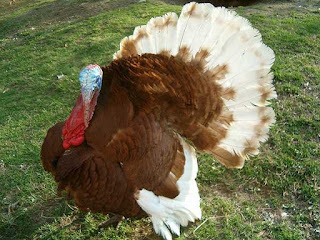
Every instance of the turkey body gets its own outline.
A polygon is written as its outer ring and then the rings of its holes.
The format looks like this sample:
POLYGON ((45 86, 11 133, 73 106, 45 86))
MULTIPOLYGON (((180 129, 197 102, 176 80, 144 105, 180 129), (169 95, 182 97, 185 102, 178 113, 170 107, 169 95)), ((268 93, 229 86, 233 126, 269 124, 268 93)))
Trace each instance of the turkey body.
MULTIPOLYGON (((66 190, 82 211, 90 210, 94 212, 113 213, 129 217, 138 217, 144 214, 134 198, 135 192, 139 189, 146 189, 165 197, 174 198, 179 194, 175 183, 183 173, 184 163, 184 158, 178 136, 172 129, 172 125, 176 125, 187 133, 192 122, 200 119, 205 122, 209 116, 197 115, 196 112, 201 113, 205 107, 201 102, 197 102, 193 97, 198 92, 191 89, 183 89, 185 85, 182 81, 193 81, 189 74, 190 71, 197 71, 195 66, 189 66, 181 61, 161 55, 147 54, 113 62, 110 66, 103 68, 104 75, 102 88, 91 124, 84 135, 86 140, 82 145, 66 150, 62 148, 61 135, 63 123, 59 123, 50 129, 44 142, 41 155, 46 170, 52 172, 59 185, 59 191, 66 190), (129 84, 134 84, 137 78, 144 79, 148 82, 139 84, 149 86, 148 90, 143 89, 144 95, 137 97, 131 95, 129 84), (174 97, 165 86, 172 84, 173 79, 176 84, 182 87, 178 91, 174 97), (180 109, 170 109, 177 105, 180 109), (177 98, 180 94, 186 98, 177 98), (162 90, 157 85, 163 85, 162 90), (178 71, 181 67, 185 71, 178 71), (175 79, 181 79, 180 83, 175 79), (184 130, 182 126, 188 126, 184 130), (57 143, 54 147, 51 143, 57 143), (130 79, 133 83, 126 80, 130 79), (155 67, 158 63, 159 67, 155 67)), ((221 102, 218 92, 211 105, 216 105, 217 116, 221 111, 221 102)), ((196 85, 194 89, 201 89, 196 85)), ((211 114, 210 119, 216 116, 211 114)), ((202 94, 199 90, 198 94, 202 94)))
POLYGON ((90 65, 80 72, 81 94, 67 121, 56 124, 49 130, 42 146, 41 157, 44 169, 52 174, 58 185, 58 192, 66 191, 81 210, 87 211, 118 214, 128 217, 138 217, 149 215, 155 231, 167 240, 172 239, 171 232, 180 235, 180 227, 201 218, 200 198, 196 180, 198 168, 195 150, 190 144, 192 143, 197 150, 210 154, 224 165, 231 168, 241 168, 248 156, 258 154, 259 143, 267 141, 270 126, 275 122, 274 110, 268 106, 269 100, 277 96, 272 84, 273 74, 269 71, 274 61, 274 52, 262 43, 260 34, 247 20, 224 8, 216 8, 209 4, 190 3, 184 6, 180 18, 174 13, 151 19, 146 26, 136 27, 133 34, 121 41, 120 50, 114 54, 114 61, 107 66, 90 65))

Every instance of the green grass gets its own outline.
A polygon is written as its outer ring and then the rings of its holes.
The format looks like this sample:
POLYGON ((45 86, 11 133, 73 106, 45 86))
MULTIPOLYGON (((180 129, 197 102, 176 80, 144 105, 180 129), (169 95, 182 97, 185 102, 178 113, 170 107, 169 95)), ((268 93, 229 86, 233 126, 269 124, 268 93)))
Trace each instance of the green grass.
MULTIPOLYGON (((50 175, 43 171, 39 157, 40 147, 46 132, 51 125, 67 117, 79 92, 77 76, 80 68, 90 63, 109 64, 123 37, 131 33, 136 25, 144 24, 152 17, 171 11, 179 12, 181 7, 154 0, 139 4, 134 1, 82 0, 57 1, 51 0, 17 0, 15 4, 9 5, 7 0, 0 0, 0 182, 0 239, 158 239, 148 219, 136 220, 126 219, 118 229, 99 229, 98 225, 109 217, 96 214, 80 213, 73 204, 56 195, 56 186, 50 175), (63 78, 58 80, 56 76, 62 74, 63 78)), ((242 170, 226 169, 206 155, 199 155, 200 169, 198 179, 202 199, 203 219, 183 229, 180 239, 320 239, 320 65, 320 6, 318 2, 310 0, 302 3, 291 1, 260 4, 248 7, 240 7, 235 10, 249 19, 262 34, 264 41, 277 53, 274 67, 275 83, 279 98, 273 103, 277 116, 277 124, 271 129, 270 140, 262 146, 260 155, 250 159, 242 170)))

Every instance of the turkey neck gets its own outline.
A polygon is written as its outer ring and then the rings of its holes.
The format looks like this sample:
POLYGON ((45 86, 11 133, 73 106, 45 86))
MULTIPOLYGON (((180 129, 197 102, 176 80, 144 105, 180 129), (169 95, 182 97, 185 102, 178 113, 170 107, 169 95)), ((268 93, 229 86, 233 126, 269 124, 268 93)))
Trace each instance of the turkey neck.
POLYGON ((90 146, 99 151, 103 151, 106 144, 111 140, 113 135, 121 129, 128 127, 134 115, 133 106, 128 96, 126 89, 120 86, 118 82, 114 80, 114 71, 109 67, 105 67, 107 68, 102 68, 103 74, 102 86, 95 110, 95 113, 92 118, 87 129, 85 131, 85 139, 90 146))

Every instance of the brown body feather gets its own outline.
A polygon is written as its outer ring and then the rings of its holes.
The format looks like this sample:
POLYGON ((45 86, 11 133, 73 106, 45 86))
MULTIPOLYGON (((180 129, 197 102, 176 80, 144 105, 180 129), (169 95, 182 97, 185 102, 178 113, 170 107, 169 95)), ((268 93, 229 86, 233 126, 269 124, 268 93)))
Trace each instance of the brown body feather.
POLYGON ((179 194, 176 182, 182 174, 184 157, 177 136, 179 134, 192 141, 198 149, 210 152, 220 161, 229 167, 236 166, 240 160, 237 155, 231 156, 229 152, 217 147, 218 143, 226 137, 226 129, 221 124, 229 124, 233 121, 232 116, 224 107, 222 96, 231 95, 230 91, 224 91, 216 81, 220 79, 221 72, 228 69, 221 67, 213 71, 203 74, 203 67, 195 61, 188 63, 183 62, 179 56, 175 58, 162 55, 145 54, 141 56, 134 56, 113 61, 109 66, 103 69, 104 75, 103 84, 94 115, 85 133, 86 142, 78 147, 74 147, 64 153, 61 144, 61 122, 49 131, 42 148, 42 156, 43 164, 46 170, 52 172, 59 183, 59 190, 67 190, 71 196, 82 209, 89 209, 95 211, 118 213, 127 216, 137 216, 142 213, 133 196, 135 191, 143 188, 152 191, 157 194, 173 198, 179 194))
POLYGON ((86 142, 80 146, 64 151, 61 145, 61 130, 64 123, 59 123, 49 131, 42 148, 42 160, 46 170, 52 172, 59 183, 59 191, 66 190, 82 210, 99 211, 105 213, 116 213, 131 217, 141 215, 142 211, 135 201, 134 196, 135 191, 142 188, 155 192, 155 194, 173 198, 179 194, 176 182, 182 175, 184 166, 184 157, 177 136, 176 132, 192 140, 199 149, 214 148, 219 139, 224 136, 224 132, 218 133, 213 137, 209 127, 220 115, 222 111, 221 89, 216 83, 206 84, 198 66, 187 64, 177 59, 159 55, 146 54, 142 56, 138 56, 114 61, 111 65, 103 69, 104 73, 103 84, 94 115, 85 134, 86 142), (54 158, 57 163, 53 163, 54 158))

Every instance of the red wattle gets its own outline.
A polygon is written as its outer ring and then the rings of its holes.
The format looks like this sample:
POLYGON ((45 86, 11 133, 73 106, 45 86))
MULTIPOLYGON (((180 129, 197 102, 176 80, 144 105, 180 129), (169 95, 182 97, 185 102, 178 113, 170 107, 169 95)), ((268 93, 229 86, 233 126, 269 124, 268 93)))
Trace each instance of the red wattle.
POLYGON ((69 117, 66 122, 62 131, 63 139, 63 148, 66 149, 73 145, 76 146, 81 145, 84 140, 84 133, 85 129, 84 118, 84 112, 82 96, 80 95, 69 117))
MULTIPOLYGON (((86 110, 84 107, 82 95, 80 94, 74 107, 73 108, 71 113, 64 126, 62 130, 63 140, 63 148, 66 149, 70 148, 72 146, 76 146, 81 145, 84 141, 85 140, 84 136, 85 128, 86 130, 84 119, 85 119, 84 114, 86 110)), ((99 96, 99 92, 95 92, 95 93, 90 103, 89 108, 89 117, 88 121, 90 121, 93 115, 94 110, 96 105, 98 96, 99 96)))
POLYGON ((68 149, 71 145, 66 141, 63 141, 63 147, 64 149, 68 149))

